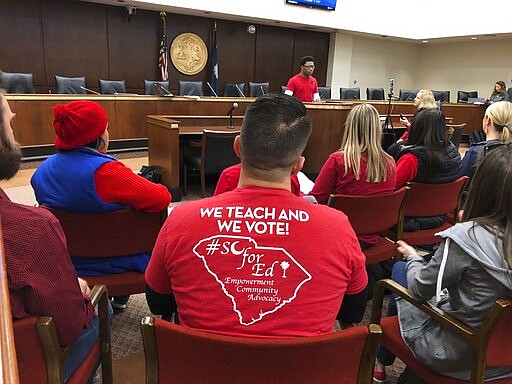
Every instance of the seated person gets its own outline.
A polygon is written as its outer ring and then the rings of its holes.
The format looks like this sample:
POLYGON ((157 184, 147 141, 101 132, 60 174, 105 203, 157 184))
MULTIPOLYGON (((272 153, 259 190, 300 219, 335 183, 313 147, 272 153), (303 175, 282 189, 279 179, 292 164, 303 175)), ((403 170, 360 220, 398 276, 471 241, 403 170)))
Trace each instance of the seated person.
POLYGON ((174 311, 172 297, 177 303, 180 324, 192 328, 232 335, 281 337, 306 336, 331 333, 337 316, 344 322, 355 322, 362 317, 366 304, 367 275, 365 269, 365 259, 347 217, 342 212, 320 205, 311 203, 290 193, 290 175, 299 171, 304 161, 302 154, 312 130, 305 106, 297 99, 287 95, 268 95, 259 98, 247 108, 241 130, 234 143, 235 151, 241 155, 241 172, 238 188, 213 197, 181 204, 173 209, 160 233, 145 275, 147 286, 146 296, 151 312, 166 316, 174 311))
MULTIPOLYGON (((236 189, 238 186, 241 170, 241 164, 237 164, 224 169, 219 178, 214 192, 214 196, 236 189)), ((300 188, 299 178, 298 180, 297 174, 292 174, 290 182, 291 182, 291 191, 294 195, 298 196, 302 195, 300 188)))
MULTIPOLYGON (((171 200, 171 196, 165 186, 153 183, 136 174, 121 162, 106 154, 109 142, 107 115, 101 106, 95 102, 83 100, 58 105, 53 108, 54 118, 53 124, 56 134, 55 145, 59 151, 48 158, 38 167, 31 180, 36 199, 39 204, 71 211, 86 212, 103 212, 112 211, 128 207, 149 212, 158 212, 167 208, 171 200)), ((89 258, 85 255, 73 255, 72 259, 79 276, 94 276, 132 271, 144 272, 150 257, 149 253, 111 258, 89 258)), ((113 308, 122 309, 126 307, 127 297, 114 299, 113 308)))
MULTIPOLYGON (((382 132, 377 110, 371 104, 361 104, 352 108, 347 118, 340 149, 329 156, 315 181, 313 188, 309 194, 315 198, 319 204, 327 204, 330 194, 361 195, 370 195, 394 191, 396 176, 396 167, 393 158, 381 148, 382 132)), ((358 236, 363 249, 378 242, 378 234, 358 236)))
POLYGON ((501 101, 509 101, 509 97, 506 88, 505 82, 503 81, 497 81, 493 89, 492 93, 490 97, 487 101, 488 104, 490 104, 501 101))
MULTIPOLYGON (((422 183, 438 184, 452 182, 459 177, 458 170, 460 155, 456 147, 446 138, 445 118, 443 112, 437 109, 426 109, 417 113, 412 123, 407 145, 402 148, 398 156, 397 165, 396 189, 400 188, 410 181, 422 183)), ((404 224, 404 231, 415 231, 421 229, 435 228, 443 224, 446 219, 446 215, 431 217, 406 217, 404 224)))
MULTIPOLYGON (((88 296, 90 291, 85 281, 78 278, 68 255, 65 236, 57 219, 47 210, 15 203, 11 201, 4 191, 0 188, 0 212, 4 243, 4 251, 12 314, 14 320, 35 316, 51 316, 55 322, 59 342, 63 348, 74 343, 64 361, 64 380, 68 379, 82 363, 96 342, 99 334, 99 321, 88 296)), ((8 180, 15 176, 19 168, 21 157, 21 148, 14 138, 10 123, 14 116, 4 95, 0 93, 0 180, 8 180)))
MULTIPOLYGON (((398 250, 405 255, 405 262, 397 262, 393 269, 394 280, 409 288, 411 294, 419 300, 428 300, 444 311, 471 327, 478 329, 497 299, 512 299, 512 224, 512 194, 512 143, 489 148, 473 177, 462 215, 462 222, 440 233, 443 241, 430 260, 426 260, 417 254, 416 250, 400 240, 398 250), (438 276, 443 276, 439 290, 446 289, 448 293, 436 304, 438 276), (444 254, 447 247, 446 259, 444 254)), ((462 380, 469 380, 473 354, 468 342, 404 300, 396 300, 402 337, 417 359, 432 369, 444 375, 462 380)), ((394 355, 381 346, 374 375, 379 383, 385 380, 384 367, 393 363, 394 355)), ((512 377, 512 367, 486 368, 485 381, 504 377, 512 377)), ((390 304, 388 314, 396 314, 397 307, 390 304)))
POLYGON ((485 133, 485 140, 480 141, 472 144, 466 152, 459 165, 459 175, 471 177, 476 169, 477 163, 483 151, 484 147, 495 145, 498 143, 512 141, 512 104, 505 101, 498 101, 487 107, 482 123, 483 132, 485 133))

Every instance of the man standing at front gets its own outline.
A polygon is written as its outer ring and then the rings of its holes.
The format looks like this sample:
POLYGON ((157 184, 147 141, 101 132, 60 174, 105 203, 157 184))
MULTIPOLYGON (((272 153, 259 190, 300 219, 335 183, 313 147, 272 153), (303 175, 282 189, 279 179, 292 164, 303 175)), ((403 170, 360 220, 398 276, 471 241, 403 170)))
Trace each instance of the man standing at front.
POLYGON ((367 283, 365 260, 353 230, 344 214, 325 206, 313 204, 290 193, 290 175, 301 169, 304 161, 302 154, 311 132, 311 125, 304 106, 298 99, 285 95, 260 97, 247 108, 240 135, 235 139, 234 149, 241 157, 242 168, 238 188, 214 197, 186 203, 174 208, 159 234, 146 274, 148 304, 153 313, 167 315, 173 310, 171 297, 172 293, 179 309, 180 323, 186 326, 225 334, 255 336, 307 336, 331 332, 344 294, 356 297, 365 290, 367 283))
POLYGON ((285 94, 292 96, 292 95, 304 102, 320 101, 320 97, 319 93, 317 80, 312 75, 315 68, 314 59, 311 55, 302 57, 300 62, 301 72, 289 79, 286 89, 285 94))

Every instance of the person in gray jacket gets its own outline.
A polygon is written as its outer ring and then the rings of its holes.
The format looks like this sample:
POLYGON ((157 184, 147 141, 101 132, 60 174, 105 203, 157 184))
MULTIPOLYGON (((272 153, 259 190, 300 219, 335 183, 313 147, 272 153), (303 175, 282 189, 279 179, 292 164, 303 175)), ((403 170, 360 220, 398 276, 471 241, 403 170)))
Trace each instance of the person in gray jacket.
MULTIPOLYGON (((416 250, 401 240, 398 248, 407 261, 396 263, 393 271, 397 281, 407 285, 412 295, 421 300, 427 300, 471 327, 479 328, 495 301, 500 298, 512 299, 512 192, 512 143, 504 143, 484 149, 484 156, 473 177, 462 215, 462 222, 438 234, 443 238, 441 245, 428 262, 417 254, 416 250), (442 292, 437 292, 436 288, 438 277, 442 282, 442 292), (443 270, 442 258, 446 256, 446 263, 443 270)), ((459 336, 452 333, 411 304, 400 298, 396 300, 402 337, 417 359, 434 370, 444 375, 459 379, 468 380, 470 376, 469 369, 473 363, 470 345, 459 336)), ((512 377, 512 367, 500 367, 486 370, 486 379, 512 377)), ((380 360, 383 355, 379 352, 380 356, 376 366, 376 373, 390 362, 380 360)))

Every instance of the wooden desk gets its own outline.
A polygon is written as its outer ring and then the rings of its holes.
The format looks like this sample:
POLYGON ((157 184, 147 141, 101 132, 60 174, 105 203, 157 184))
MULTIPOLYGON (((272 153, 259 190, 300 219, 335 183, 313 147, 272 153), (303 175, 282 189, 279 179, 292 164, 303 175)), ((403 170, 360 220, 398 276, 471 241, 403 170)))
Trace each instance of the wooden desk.
POLYGON ((168 187, 173 195, 173 201, 178 200, 180 184, 180 174, 182 155, 182 150, 180 144, 180 138, 189 137, 192 135, 201 135, 204 129, 209 129, 217 131, 234 132, 240 132, 240 128, 243 116, 233 117, 234 128, 228 128, 226 122, 226 116, 206 116, 148 115, 146 121, 146 126, 148 137, 148 152, 149 164, 161 172, 162 178, 161 182, 168 187))
MULTIPOLYGON (((233 118, 243 116, 248 105, 256 99, 249 98, 202 97, 198 99, 182 97, 169 97, 142 95, 17 95, 8 94, 6 98, 16 116, 12 123, 16 139, 21 143, 24 152, 31 149, 42 150, 54 150, 53 144, 55 136, 52 125, 53 120, 52 107, 60 103, 65 103, 75 100, 94 100, 106 109, 109 120, 109 129, 112 145, 125 144, 129 147, 133 141, 136 147, 140 141, 145 143, 148 136, 146 119, 148 115, 201 116, 218 116, 219 124, 227 124, 227 113, 235 100, 239 106, 235 109, 233 118)), ((308 113, 313 125, 313 130, 304 154, 306 158, 304 173, 318 173, 328 156, 339 148, 346 118, 353 104, 369 102, 365 100, 336 101, 332 100, 319 103, 305 103, 308 113)), ((481 128, 481 123, 485 110, 485 106, 469 104, 443 104, 443 109, 446 116, 453 117, 453 124, 466 123, 465 134, 481 128)), ((412 115, 416 110, 411 102, 398 102, 392 102, 392 115, 412 115)), ((370 101, 382 115, 386 115, 388 106, 387 101, 370 101)), ((182 124, 194 125, 191 120, 187 123, 181 119, 182 124)))

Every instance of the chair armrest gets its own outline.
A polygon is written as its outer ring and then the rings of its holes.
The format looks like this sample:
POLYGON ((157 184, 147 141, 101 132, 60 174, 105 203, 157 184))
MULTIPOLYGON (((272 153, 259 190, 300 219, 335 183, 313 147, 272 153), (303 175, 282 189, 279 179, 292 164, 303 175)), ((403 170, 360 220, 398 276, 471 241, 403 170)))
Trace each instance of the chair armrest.
POLYGON ((90 297, 92 305, 95 306, 99 304, 100 300, 104 297, 108 300, 108 295, 107 290, 105 285, 95 285, 91 290, 90 297))
POLYGON ((396 294, 433 318, 453 330, 460 335, 469 340, 477 333, 477 330, 465 324, 442 310, 427 302, 419 300, 412 296, 409 290, 398 283, 390 279, 384 279, 377 282, 374 289, 374 293, 372 305, 372 309, 370 321, 371 323, 380 324, 384 292, 386 289, 396 294))
POLYGON ((107 289, 105 285, 95 285, 92 289, 90 295, 91 302, 94 306, 98 305, 98 314, 100 325, 99 335, 101 346, 100 355, 101 353, 102 371, 102 382, 105 384, 111 384, 113 381, 112 360, 111 355, 111 322, 109 298, 107 289))

